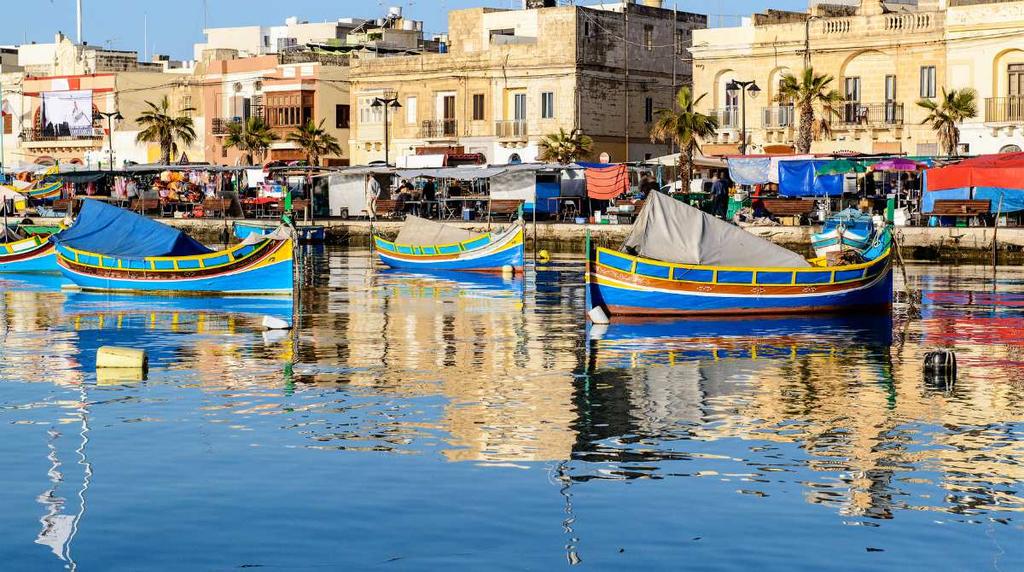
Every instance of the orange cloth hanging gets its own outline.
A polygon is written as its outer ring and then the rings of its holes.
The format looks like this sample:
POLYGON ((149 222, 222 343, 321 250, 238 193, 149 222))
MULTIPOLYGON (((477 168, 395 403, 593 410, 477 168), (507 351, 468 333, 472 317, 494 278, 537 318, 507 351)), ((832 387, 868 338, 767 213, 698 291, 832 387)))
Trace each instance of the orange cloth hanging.
POLYGON ((629 182, 627 165, 621 164, 598 168, 587 168, 585 172, 586 183, 588 196, 593 199, 608 200, 613 199, 629 191, 629 182))

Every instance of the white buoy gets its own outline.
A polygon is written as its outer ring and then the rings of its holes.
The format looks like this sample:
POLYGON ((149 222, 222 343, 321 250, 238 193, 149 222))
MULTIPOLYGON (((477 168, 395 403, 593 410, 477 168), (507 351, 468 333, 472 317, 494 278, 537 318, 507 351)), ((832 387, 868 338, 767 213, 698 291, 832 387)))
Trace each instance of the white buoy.
POLYGON ((287 330, 291 329, 291 325, 287 321, 271 316, 264 316, 262 323, 262 327, 266 330, 287 330))
POLYGON ((515 273, 515 268, 511 265, 506 265, 502 266, 502 274, 505 275, 511 275, 515 273))
POLYGON ((606 325, 610 323, 609 317, 605 312, 600 306, 594 306, 588 313, 589 317, 594 324, 601 324, 606 325))
POLYGON ((97 349, 96 362, 97 369, 129 369, 145 371, 148 367, 148 358, 147 353, 143 350, 110 346, 104 346, 97 349))

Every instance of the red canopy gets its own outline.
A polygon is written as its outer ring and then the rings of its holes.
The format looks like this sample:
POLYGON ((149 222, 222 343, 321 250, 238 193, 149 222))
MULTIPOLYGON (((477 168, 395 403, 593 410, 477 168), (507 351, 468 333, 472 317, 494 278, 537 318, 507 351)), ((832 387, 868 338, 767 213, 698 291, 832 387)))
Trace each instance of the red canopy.
POLYGON ((589 198, 605 200, 613 199, 629 191, 629 182, 627 165, 621 164, 600 168, 587 168, 585 172, 587 191, 589 198))
POLYGON ((935 191, 975 187, 991 187, 1013 189, 1024 189, 1024 152, 981 156, 965 160, 957 164, 939 168, 927 169, 927 190, 935 191))

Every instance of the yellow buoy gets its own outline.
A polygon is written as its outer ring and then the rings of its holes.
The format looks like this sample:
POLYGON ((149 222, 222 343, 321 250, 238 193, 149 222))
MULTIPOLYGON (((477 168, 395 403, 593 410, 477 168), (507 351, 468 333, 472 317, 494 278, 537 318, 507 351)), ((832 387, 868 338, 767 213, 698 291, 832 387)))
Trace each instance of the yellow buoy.
POLYGON ((550 253, 546 250, 540 250, 538 253, 538 261, 545 263, 550 262, 551 258, 550 253))
POLYGON ((104 346, 97 349, 96 364, 97 369, 133 369, 145 371, 148 367, 148 357, 145 351, 136 349, 116 347, 112 346, 104 346))

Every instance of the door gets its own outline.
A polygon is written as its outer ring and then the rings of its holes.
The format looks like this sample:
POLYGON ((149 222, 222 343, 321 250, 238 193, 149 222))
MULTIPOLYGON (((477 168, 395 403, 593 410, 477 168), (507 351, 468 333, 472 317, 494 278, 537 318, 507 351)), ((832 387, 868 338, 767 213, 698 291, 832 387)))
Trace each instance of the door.
POLYGON ((844 119, 846 123, 860 123, 861 116, 860 95, 860 77, 849 77, 845 79, 845 101, 846 99, 844 119))
POLYGON ((514 96, 514 108, 513 119, 518 122, 527 120, 526 112, 527 108, 526 109, 527 99, 526 93, 516 93, 514 96))
POLYGON ((885 117, 886 123, 892 124, 897 122, 898 117, 896 99, 896 75, 887 75, 885 78, 885 117))
POLYGON ((443 121, 442 125, 443 135, 448 137, 456 135, 456 108, 455 110, 456 99, 455 95, 444 95, 442 104, 443 108, 443 113, 442 117, 443 121))
POLYGON ((1009 64, 1008 69, 1007 114, 1006 120, 1011 121, 1018 121, 1024 118, 1024 108, 1022 108, 1022 101, 1024 101, 1024 64, 1009 64))

